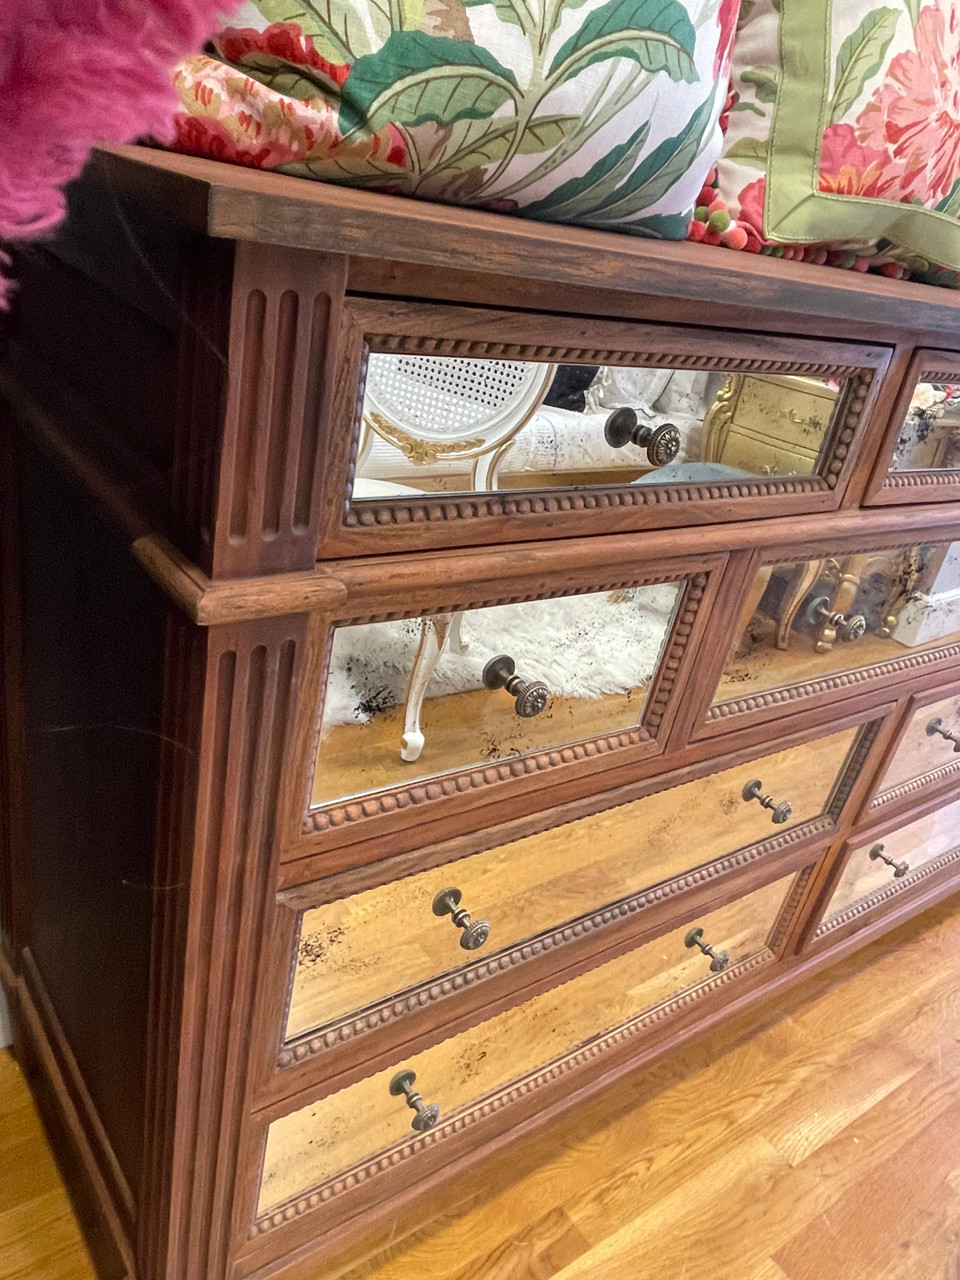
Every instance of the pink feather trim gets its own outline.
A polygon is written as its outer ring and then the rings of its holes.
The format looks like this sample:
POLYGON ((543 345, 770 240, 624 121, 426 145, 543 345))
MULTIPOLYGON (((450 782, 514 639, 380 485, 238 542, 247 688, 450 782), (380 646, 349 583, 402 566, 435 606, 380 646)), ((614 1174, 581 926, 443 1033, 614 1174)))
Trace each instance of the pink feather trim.
MULTIPOLYGON (((163 142, 172 136, 177 100, 170 77, 173 66, 184 55, 198 51, 218 25, 225 6, 217 0, 0 0, 0 239, 11 241, 34 239, 49 233, 64 216, 63 186, 80 173, 92 146, 99 142, 123 143, 147 135, 163 142)), ((0 275, 0 309, 4 306, 10 283, 0 275)))

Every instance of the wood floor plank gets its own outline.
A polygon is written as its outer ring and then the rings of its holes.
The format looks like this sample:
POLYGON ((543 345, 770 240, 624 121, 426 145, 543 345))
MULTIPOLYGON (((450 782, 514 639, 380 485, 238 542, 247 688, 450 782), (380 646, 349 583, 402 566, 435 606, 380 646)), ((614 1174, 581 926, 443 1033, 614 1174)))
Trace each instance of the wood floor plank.
MULTIPOLYGON (((772 1255, 791 1280, 823 1280, 824 1274, 842 1276, 847 1280, 873 1280, 895 1255, 902 1242, 921 1229, 932 1205, 948 1206, 955 1194, 946 1180, 960 1158, 960 1098, 847 1189, 830 1207, 821 1221, 812 1221, 772 1255)), ((815 1160, 806 1163, 809 1173, 814 1174, 815 1160)))

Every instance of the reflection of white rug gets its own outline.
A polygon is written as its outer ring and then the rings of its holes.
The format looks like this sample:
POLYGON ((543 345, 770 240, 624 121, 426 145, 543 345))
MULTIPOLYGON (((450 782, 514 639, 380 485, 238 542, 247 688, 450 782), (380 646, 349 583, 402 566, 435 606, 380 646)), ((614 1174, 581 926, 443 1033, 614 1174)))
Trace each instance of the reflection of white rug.
MULTIPOLYGON (((575 698, 625 693, 642 685, 654 672, 680 590, 676 584, 659 584, 606 594, 591 594, 472 610, 463 615, 461 635, 469 650, 444 654, 427 691, 427 698, 482 688, 481 669, 491 657, 503 653, 513 657, 520 677, 544 681, 554 694, 575 698)), ((339 628, 335 633, 323 718, 324 726, 369 721, 376 713, 403 702, 421 634, 419 618, 339 628)))

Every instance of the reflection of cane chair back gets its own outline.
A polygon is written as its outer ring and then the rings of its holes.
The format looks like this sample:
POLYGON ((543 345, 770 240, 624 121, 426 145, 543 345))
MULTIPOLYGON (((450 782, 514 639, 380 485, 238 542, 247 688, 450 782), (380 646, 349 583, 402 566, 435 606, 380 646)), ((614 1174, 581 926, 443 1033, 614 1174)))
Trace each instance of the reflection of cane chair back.
MULTIPOLYGON (((529 362, 374 353, 370 358, 365 391, 363 432, 358 468, 361 473, 381 442, 398 449, 412 467, 426 471, 454 461, 473 459, 470 487, 475 492, 495 489, 500 462, 513 440, 541 404, 553 380, 556 365, 529 362)), ((422 706, 432 677, 444 651, 466 652, 460 637, 460 613, 423 619, 420 642, 407 687, 401 757, 409 763, 419 759, 425 740, 420 721, 422 706)))
POLYGON ((363 431, 358 471, 384 451, 384 443, 400 451, 413 468, 443 470, 443 463, 472 459, 471 490, 484 492, 496 488, 498 466, 511 442, 541 404, 554 377, 556 365, 518 361, 373 353, 370 357, 365 389, 363 431))

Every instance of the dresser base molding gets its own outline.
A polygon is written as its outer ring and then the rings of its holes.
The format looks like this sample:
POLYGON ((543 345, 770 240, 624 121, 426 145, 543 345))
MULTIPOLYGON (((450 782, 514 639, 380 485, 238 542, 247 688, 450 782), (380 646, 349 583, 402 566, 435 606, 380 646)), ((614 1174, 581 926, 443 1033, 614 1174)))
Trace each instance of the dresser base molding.
POLYGON ((102 1133, 99 1121, 38 975, 26 952, 22 957, 24 974, 15 979, 9 966, 0 967, 0 979, 9 1000, 14 1027, 14 1052, 30 1087, 100 1280, 138 1280, 133 1259, 131 1205, 120 1203, 110 1188, 116 1177, 116 1163, 104 1138, 103 1145, 91 1139, 91 1134, 102 1133))
MULTIPOLYGON (((573 1093, 563 1093, 519 1116, 508 1132, 492 1135, 486 1142, 436 1163, 385 1201, 366 1195, 362 1185, 349 1196, 357 1201, 354 1213, 334 1224, 330 1222, 330 1205, 318 1199, 317 1212, 324 1222, 322 1239, 311 1239, 312 1210, 298 1218, 292 1213, 283 1226, 263 1236, 254 1236, 239 1252, 235 1274, 238 1280, 272 1280, 290 1274, 300 1280, 311 1260, 328 1260, 338 1252, 373 1236, 383 1226, 409 1220, 408 1211, 427 1196, 502 1148, 536 1132, 599 1093, 616 1080, 653 1063, 731 1018, 755 1010, 760 1013, 779 995, 959 891, 956 877, 935 884, 892 908, 880 918, 832 945, 791 958, 787 956, 776 966, 761 965, 745 978, 736 998, 672 1026, 669 1038, 640 1047, 636 1053, 610 1063, 608 1068, 573 1093)), ((247 1186, 248 1204, 253 1196, 252 1181, 247 1186)), ((258 1174, 258 1158, 252 1163, 258 1174)), ((397 1242, 391 1230, 391 1243, 397 1242)))

